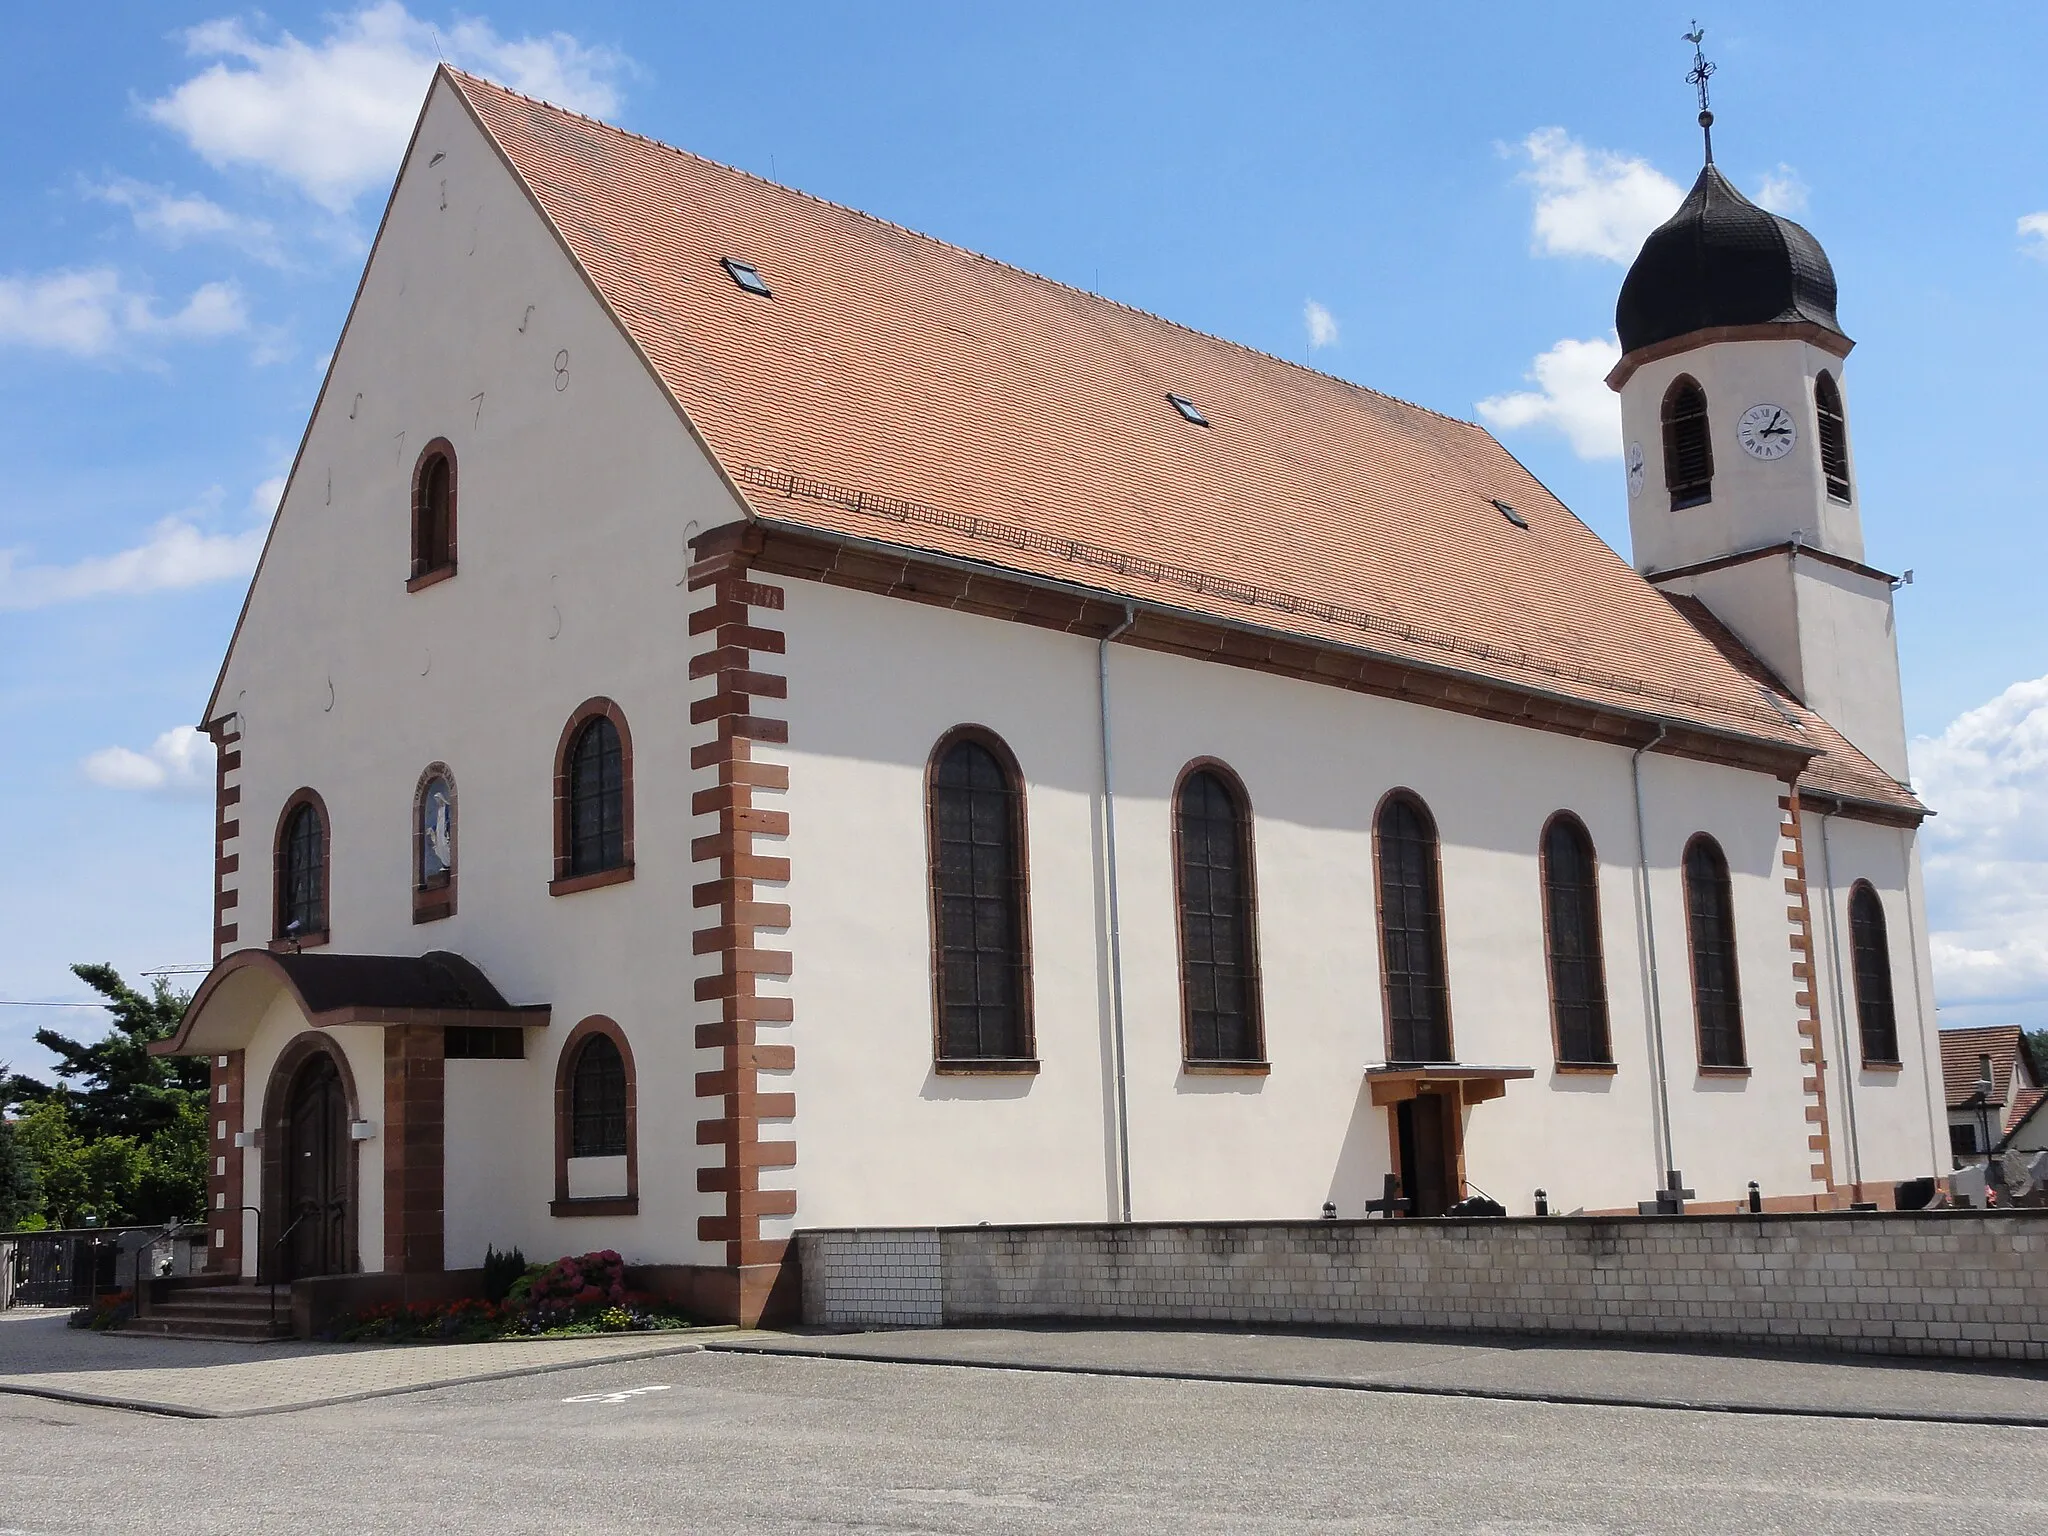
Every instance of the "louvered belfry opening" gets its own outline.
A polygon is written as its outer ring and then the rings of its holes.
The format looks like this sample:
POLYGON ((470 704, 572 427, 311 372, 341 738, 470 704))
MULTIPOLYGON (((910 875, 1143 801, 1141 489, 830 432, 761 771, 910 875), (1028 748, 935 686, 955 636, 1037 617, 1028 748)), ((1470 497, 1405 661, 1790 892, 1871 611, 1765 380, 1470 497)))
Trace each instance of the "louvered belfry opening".
POLYGON ((1661 410, 1666 479, 1673 511, 1710 502, 1714 470, 1705 392, 1691 376, 1680 376, 1668 389, 1661 410))
POLYGON ((1024 1060, 1032 1055, 1029 1023, 1021 787, 1011 766, 998 756, 993 744, 975 736, 959 736, 943 747, 932 772, 930 796, 930 851, 934 909, 939 1027, 938 1054, 942 1061, 1024 1060))
POLYGON ((1852 890, 1849 907, 1853 975, 1863 1061, 1867 1064, 1892 1065, 1900 1061, 1886 921, 1880 896, 1868 882, 1859 881, 1852 890))
POLYGON ((570 875, 583 875, 621 867, 625 862, 624 808, 625 796, 623 753, 620 733, 611 720, 600 716, 589 721, 577 736, 569 755, 566 838, 570 875))
POLYGON ((593 1034, 578 1052, 571 1079, 570 1130, 570 1157, 624 1157, 628 1152, 626 1068, 618 1045, 606 1035, 593 1034))
POLYGON ((1238 795, 1220 772, 1204 769, 1185 776, 1176 802, 1176 846, 1187 1060, 1193 1063, 1262 1061, 1254 951, 1249 820, 1238 795))
POLYGON ((1541 851, 1546 941, 1558 1061, 1565 1064, 1606 1065, 1612 1061, 1597 890, 1597 871, 1591 838, 1577 818, 1561 812, 1546 827, 1541 851))
POLYGON ((1377 818, 1377 862, 1383 962, 1388 1018, 1390 1063, 1448 1062, 1452 1059, 1436 830, 1425 808, 1407 794, 1390 797, 1377 818))
POLYGON ((1824 370, 1816 378, 1815 397, 1820 455, 1828 496, 1835 501, 1847 503, 1851 497, 1845 414, 1838 385, 1830 373, 1824 370))
POLYGON ((1692 973, 1700 1062, 1705 1067, 1739 1068, 1747 1066, 1740 1001, 1731 880, 1726 858, 1713 838, 1703 834, 1693 838, 1685 850, 1684 863, 1692 973))

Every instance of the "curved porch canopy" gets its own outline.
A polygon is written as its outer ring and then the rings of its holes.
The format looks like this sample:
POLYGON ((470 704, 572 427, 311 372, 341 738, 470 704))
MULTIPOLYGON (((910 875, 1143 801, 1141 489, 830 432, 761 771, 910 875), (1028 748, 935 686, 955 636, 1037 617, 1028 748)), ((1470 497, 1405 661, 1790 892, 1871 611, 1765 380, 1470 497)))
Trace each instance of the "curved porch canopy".
POLYGON ((159 1055, 209 1054, 246 1048, 264 1014, 282 990, 290 994, 312 1029, 344 1024, 451 1026, 546 1027, 552 1010, 548 1004, 510 1005, 478 967, 455 953, 440 950, 420 956, 357 955, 330 953, 278 953, 252 948, 231 952, 214 967, 194 994, 175 1035, 148 1048, 159 1055))

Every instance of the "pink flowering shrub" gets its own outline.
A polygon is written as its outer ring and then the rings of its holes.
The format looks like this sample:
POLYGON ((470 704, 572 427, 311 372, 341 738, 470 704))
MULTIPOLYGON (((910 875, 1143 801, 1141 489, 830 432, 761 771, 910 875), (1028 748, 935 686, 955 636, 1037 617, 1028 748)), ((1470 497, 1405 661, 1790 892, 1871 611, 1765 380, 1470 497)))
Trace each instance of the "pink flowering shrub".
POLYGON ((603 1250, 557 1260, 533 1280, 528 1295, 534 1307, 551 1310, 564 1308, 577 1309, 604 1304, 617 1305, 625 1300, 624 1263, 620 1254, 612 1250, 603 1250))

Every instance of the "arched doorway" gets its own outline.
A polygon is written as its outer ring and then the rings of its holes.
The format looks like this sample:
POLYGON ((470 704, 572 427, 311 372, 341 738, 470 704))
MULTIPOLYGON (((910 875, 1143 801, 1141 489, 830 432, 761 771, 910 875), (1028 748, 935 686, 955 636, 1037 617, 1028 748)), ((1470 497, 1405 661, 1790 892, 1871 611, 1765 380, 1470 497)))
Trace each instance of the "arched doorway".
POLYGON ((263 1252, 259 1258, 258 1273, 284 1281, 350 1272, 357 1268, 357 1148, 349 1133, 355 1114, 352 1076, 332 1041, 311 1032, 288 1045, 273 1070, 266 1108, 264 1142, 263 1252))

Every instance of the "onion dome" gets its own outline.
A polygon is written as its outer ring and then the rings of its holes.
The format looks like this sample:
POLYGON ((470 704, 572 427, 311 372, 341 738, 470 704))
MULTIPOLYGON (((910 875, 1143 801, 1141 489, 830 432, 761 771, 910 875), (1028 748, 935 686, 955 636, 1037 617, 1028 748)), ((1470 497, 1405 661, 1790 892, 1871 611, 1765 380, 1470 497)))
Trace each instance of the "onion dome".
POLYGON ((1837 287, 1831 264, 1816 239, 1802 226, 1750 203, 1710 161, 1673 217, 1649 235, 1621 287, 1615 323, 1624 354, 1708 328, 1806 322, 1842 336, 1836 315, 1837 287))

